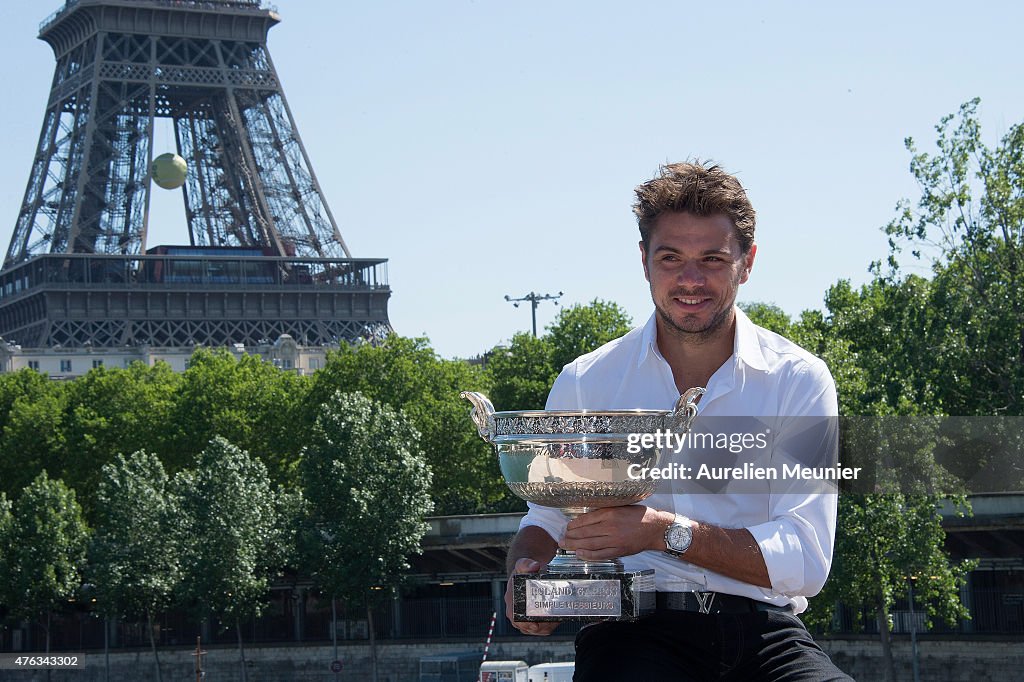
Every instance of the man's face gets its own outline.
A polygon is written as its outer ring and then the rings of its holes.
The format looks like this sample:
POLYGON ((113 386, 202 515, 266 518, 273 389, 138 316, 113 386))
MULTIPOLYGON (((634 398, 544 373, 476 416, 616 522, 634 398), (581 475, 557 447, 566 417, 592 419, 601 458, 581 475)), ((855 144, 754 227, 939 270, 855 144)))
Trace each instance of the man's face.
POLYGON ((756 246, 752 245, 748 254, 743 254, 731 220, 724 215, 701 217, 686 213, 668 213, 659 217, 651 233, 647 253, 640 244, 646 278, 650 284, 651 295, 664 329, 675 336, 697 340, 706 340, 731 324, 734 318, 733 309, 739 286, 747 281, 756 253, 756 246))

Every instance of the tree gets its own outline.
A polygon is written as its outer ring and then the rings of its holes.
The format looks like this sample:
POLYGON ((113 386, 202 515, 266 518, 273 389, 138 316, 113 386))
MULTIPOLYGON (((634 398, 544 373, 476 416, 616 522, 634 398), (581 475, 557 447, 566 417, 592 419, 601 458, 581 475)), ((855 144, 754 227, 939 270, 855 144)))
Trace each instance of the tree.
POLYGON ((191 358, 188 369, 183 373, 172 417, 173 447, 165 463, 172 472, 181 469, 216 437, 221 436, 261 460, 276 483, 292 483, 298 454, 301 447, 301 431, 296 428, 308 382, 306 378, 282 370, 254 355, 245 355, 237 359, 226 350, 198 349, 191 358))
POLYGON ((1024 408, 1024 372, 1019 371, 1024 357, 1024 124, 1013 125, 994 148, 983 143, 977 109, 980 100, 976 98, 964 103, 957 113, 943 117, 937 126, 936 153, 920 152, 911 137, 905 143, 912 156, 910 170, 922 190, 916 202, 902 200, 898 217, 885 228, 890 238, 889 272, 882 275, 882 266, 876 263, 875 272, 890 280, 900 277, 900 256, 908 247, 913 257, 926 262, 934 273, 934 303, 942 312, 942 331, 934 363, 946 379, 939 393, 943 409, 950 414, 992 414, 1021 415, 1024 408))
MULTIPOLYGON (((898 217, 885 228, 891 240, 887 272, 880 263, 873 264, 874 280, 856 292, 844 281, 833 287, 826 298, 830 316, 817 321, 825 336, 841 339, 856 356, 857 363, 870 378, 859 398, 844 403, 849 414, 906 416, 899 429, 904 435, 933 428, 921 415, 1020 415, 1024 402, 1024 374, 1020 370, 1024 349, 1024 299, 1021 295, 1024 236, 1024 128, 1016 124, 994 149, 982 143, 976 112, 978 100, 972 100, 937 125, 937 153, 920 153, 912 139, 905 142, 912 155, 910 168, 922 191, 917 201, 902 200, 898 217), (930 266, 931 278, 903 274, 901 258, 905 250, 930 266)), ((826 610, 817 606, 834 598, 875 609, 888 660, 888 614, 896 594, 908 593, 914 575, 918 594, 925 598, 927 617, 940 616, 950 620, 966 615, 958 596, 971 562, 951 565, 945 552, 938 506, 943 498, 967 510, 962 488, 935 486, 936 493, 882 487, 868 495, 842 496, 833 576, 809 613, 820 621, 826 610)), ((943 457, 941 439, 929 437, 927 447, 905 448, 921 473, 943 483, 946 464, 962 474, 973 469, 962 457, 973 450, 952 445, 943 457), (931 458, 930 471, 921 465, 931 458)), ((1022 474, 1007 462, 988 461, 987 469, 1002 472, 1004 488, 1016 489, 1022 474)), ((955 436, 962 439, 972 436, 970 424, 955 436)), ((986 431, 1003 428, 998 421, 984 424, 986 431)), ((1019 447, 1002 450, 1019 457, 1019 447)))
POLYGON ((25 369, 14 373, 0 374, 0 490, 12 498, 16 497, 41 470, 58 471, 62 470, 65 453, 64 442, 64 428, 66 396, 66 383, 51 381, 48 377, 33 370, 25 369))
MULTIPOLYGON (((934 618, 941 618, 951 625, 969 614, 959 599, 959 592, 975 562, 952 564, 943 549, 945 536, 939 511, 943 496, 890 494, 840 495, 835 555, 829 578, 821 594, 814 598, 803 617, 809 624, 829 628, 834 617, 833 609, 837 601, 851 608, 857 623, 864 609, 875 614, 886 664, 886 680, 896 679, 890 641, 891 614, 896 598, 909 592, 909 581, 914 580, 921 600, 925 604, 926 627, 930 627, 934 618)), ((964 497, 954 497, 955 504, 966 505, 964 497)))
POLYGON ((89 574, 100 608, 108 618, 144 614, 156 668, 156 679, 162 679, 154 632, 153 616, 168 604, 172 591, 180 579, 179 546, 174 532, 178 519, 177 505, 168 490, 168 478, 160 461, 155 455, 139 451, 126 458, 119 455, 114 462, 104 465, 100 474, 95 507, 96 525, 90 548, 89 574))
POLYGON ((434 508, 430 498, 431 471, 419 445, 420 437, 410 418, 388 406, 369 399, 357 392, 346 394, 338 392, 322 407, 313 431, 311 444, 303 451, 301 473, 309 520, 303 540, 305 558, 316 583, 331 596, 366 608, 376 680, 375 639, 371 606, 394 595, 409 568, 408 556, 420 552, 420 540, 429 527, 423 519, 434 508))
POLYGON ((970 509, 935 458, 937 420, 922 416, 934 408, 934 379, 928 367, 929 337, 914 331, 932 329, 934 312, 929 306, 930 282, 914 276, 901 281, 876 280, 855 292, 845 280, 834 285, 827 295, 830 317, 806 310, 795 324, 777 307, 754 303, 744 308, 754 322, 783 334, 826 361, 836 380, 843 423, 844 464, 851 465, 851 454, 868 470, 871 481, 860 481, 860 489, 840 494, 833 564, 828 581, 803 617, 811 625, 828 629, 833 621, 837 602, 851 608, 858 622, 863 610, 873 612, 878 623, 888 679, 895 675, 889 636, 890 614, 897 597, 909 591, 908 580, 915 580, 929 626, 935 617, 952 623, 968 614, 959 601, 959 592, 973 563, 951 564, 945 551, 940 509, 943 499, 951 499, 963 510, 970 509), (882 456, 900 459, 881 468, 882 456))
POLYGON ((80 575, 84 564, 88 532, 74 493, 59 480, 50 479, 44 470, 24 489, 14 503, 12 516, 0 525, 5 525, 2 561, 0 565, 0 603, 4 603, 15 618, 40 621, 46 631, 46 653, 50 648, 50 621, 52 612, 75 596, 81 584, 80 575))
POLYGON ((216 617, 224 624, 232 624, 236 627, 243 680, 247 679, 245 656, 241 626, 241 620, 258 616, 264 607, 273 568, 270 564, 275 555, 273 548, 280 535, 277 519, 278 506, 265 466, 223 438, 217 437, 198 456, 193 469, 180 471, 173 480, 172 490, 180 503, 180 521, 179 525, 182 571, 181 594, 204 617, 216 617))
POLYGON ((496 347, 488 355, 486 369, 491 387, 490 399, 501 410, 517 410, 544 409, 548 392, 558 373, 553 364, 551 343, 547 337, 536 337, 528 333, 517 333, 513 338, 509 347, 496 347))
POLYGON ((831 287, 826 297, 829 316, 806 312, 790 330, 795 341, 826 360, 836 378, 846 451, 841 461, 851 465, 849 455, 857 456, 874 480, 860 481, 858 490, 840 494, 834 559, 829 579, 821 593, 811 601, 805 620, 820 627, 829 627, 839 601, 852 609, 857 618, 863 609, 876 614, 888 678, 895 674, 890 644, 890 614, 897 597, 908 592, 908 577, 928 575, 927 583, 919 582, 919 596, 927 599, 927 615, 951 622, 967 615, 958 598, 971 563, 952 564, 945 550, 939 510, 942 498, 954 499, 963 510, 970 510, 966 500, 936 460, 935 420, 925 417, 938 411, 937 384, 932 358, 937 312, 931 304, 931 282, 914 276, 897 281, 878 278, 856 291, 844 280, 831 287), (900 459, 881 468, 882 455, 900 459))
POLYGON ((792 325, 792 321, 787 313, 779 307, 773 304, 761 302, 752 302, 737 304, 747 316, 756 324, 776 333, 789 338, 792 325))
POLYGON ((565 366, 581 355, 591 352, 602 345, 627 333, 632 327, 632 321, 629 315, 616 303, 596 299, 586 305, 578 304, 561 310, 556 318, 547 328, 548 332, 546 336, 552 347, 552 363, 557 373, 565 366))
POLYGON ((431 495, 439 514, 466 514, 501 511, 522 508, 507 489, 490 446, 480 440, 468 415, 469 405, 458 397, 463 390, 481 390, 486 380, 480 369, 458 360, 445 360, 438 357, 425 339, 412 339, 391 335, 382 344, 343 345, 339 350, 329 354, 325 367, 315 375, 307 398, 303 428, 310 428, 336 392, 358 392, 405 414, 420 433, 420 444, 434 473, 431 495))
POLYGON ((116 456, 143 450, 159 453, 168 453, 175 391, 181 378, 164 362, 151 366, 136 361, 128 369, 96 367, 82 377, 67 383, 64 431, 63 479, 77 491, 87 517, 91 519, 96 490, 103 466, 114 461, 116 456))
POLYGON ((490 352, 487 363, 492 402, 501 410, 543 409, 552 384, 564 366, 579 357, 628 332, 631 327, 631 319, 619 305, 596 299, 587 305, 579 304, 562 309, 543 336, 536 338, 529 334, 521 333, 514 336, 509 347, 497 347, 490 352))

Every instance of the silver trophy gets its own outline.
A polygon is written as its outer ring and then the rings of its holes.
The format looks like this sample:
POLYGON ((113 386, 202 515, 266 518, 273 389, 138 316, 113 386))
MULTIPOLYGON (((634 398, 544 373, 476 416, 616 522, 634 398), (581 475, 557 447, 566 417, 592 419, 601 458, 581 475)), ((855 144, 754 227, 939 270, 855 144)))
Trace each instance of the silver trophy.
MULTIPOLYGON (((642 472, 658 467, 660 452, 656 447, 646 447, 634 434, 652 434, 666 431, 682 435, 690 430, 697 411, 696 402, 706 389, 693 387, 681 395, 672 411, 642 410, 578 411, 518 411, 496 412, 487 396, 472 391, 460 394, 474 405, 470 415, 481 437, 494 446, 502 473, 511 491, 525 501, 559 509, 570 518, 597 508, 631 505, 643 501, 655 491, 657 481, 642 472)), ((654 610, 654 569, 627 572, 619 558, 593 561, 579 559, 573 551, 560 549, 541 573, 516 575, 513 580, 513 611, 517 621, 606 620, 612 619, 631 620, 654 610)))

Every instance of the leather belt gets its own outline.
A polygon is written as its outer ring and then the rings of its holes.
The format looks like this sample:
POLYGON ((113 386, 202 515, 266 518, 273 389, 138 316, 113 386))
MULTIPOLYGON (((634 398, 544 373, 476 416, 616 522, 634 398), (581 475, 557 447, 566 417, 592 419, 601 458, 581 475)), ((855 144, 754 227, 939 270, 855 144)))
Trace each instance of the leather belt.
POLYGON ((656 592, 656 606, 659 611, 665 610, 686 611, 713 614, 742 614, 763 611, 777 611, 791 613, 793 608, 789 605, 778 606, 746 597, 724 593, 710 592, 656 592))

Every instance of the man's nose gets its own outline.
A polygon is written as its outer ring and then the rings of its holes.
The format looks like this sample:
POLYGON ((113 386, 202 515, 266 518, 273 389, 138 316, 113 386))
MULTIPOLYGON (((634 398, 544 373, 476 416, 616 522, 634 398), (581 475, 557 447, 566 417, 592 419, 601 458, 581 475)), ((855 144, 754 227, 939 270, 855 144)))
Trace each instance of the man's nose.
POLYGON ((682 264, 677 273, 677 284, 683 286, 703 286, 705 283, 705 275, 698 261, 687 261, 682 264))

